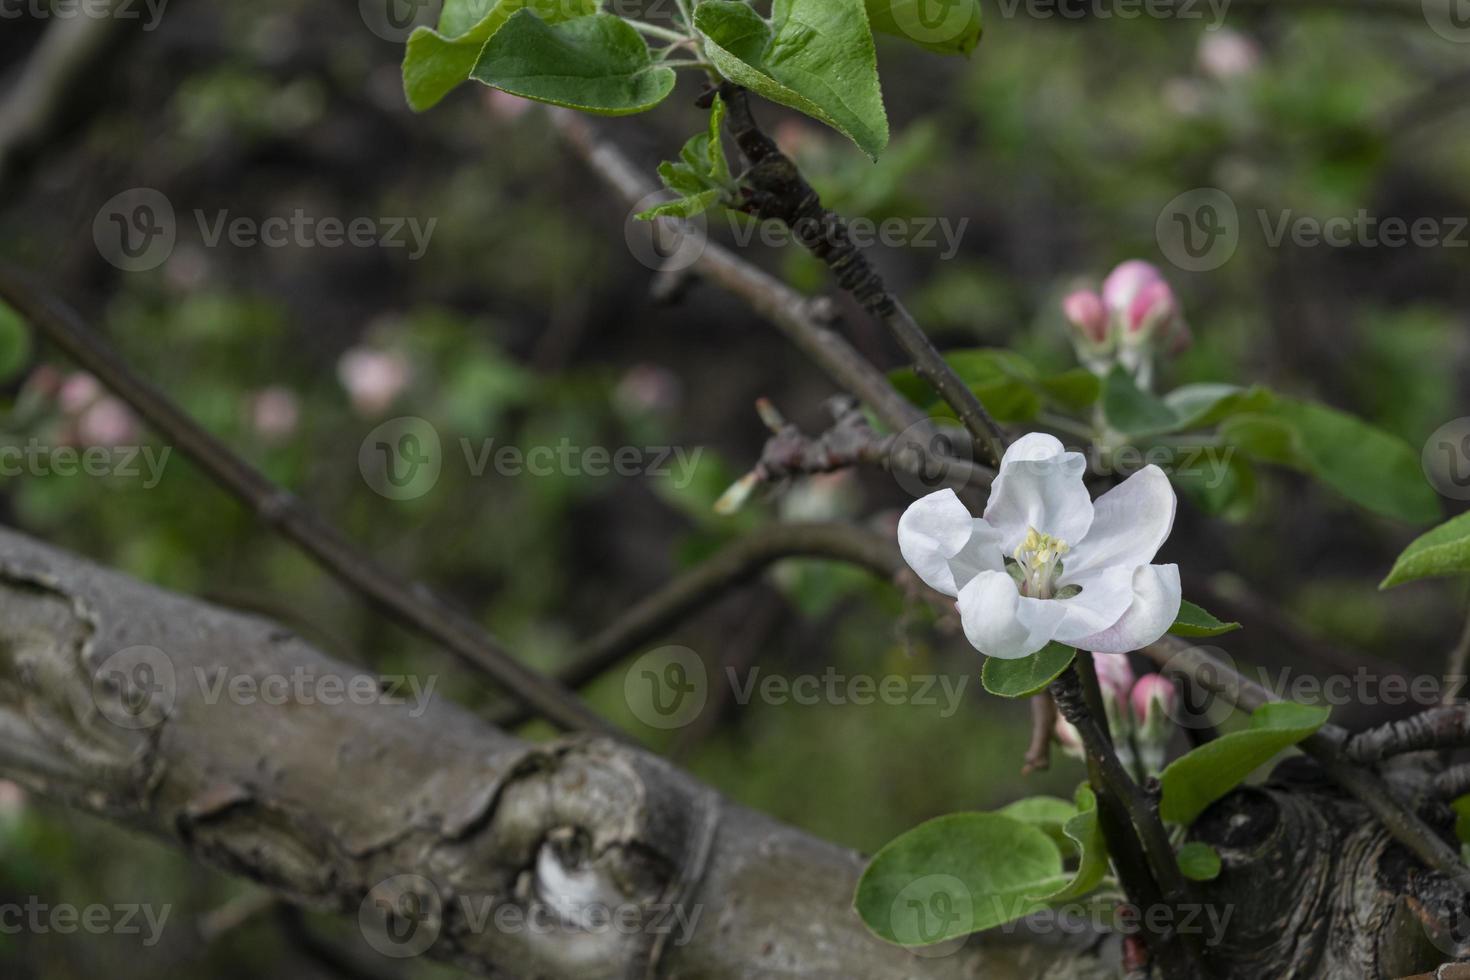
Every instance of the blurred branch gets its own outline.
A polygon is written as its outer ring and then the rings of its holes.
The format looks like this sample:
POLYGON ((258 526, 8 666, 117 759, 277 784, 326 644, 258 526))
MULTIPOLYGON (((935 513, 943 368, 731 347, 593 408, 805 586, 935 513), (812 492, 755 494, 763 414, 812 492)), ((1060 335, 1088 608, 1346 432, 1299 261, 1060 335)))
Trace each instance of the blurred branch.
POLYGON ((1447 658, 1445 672, 1447 682, 1443 700, 1445 704, 1453 703, 1470 668, 1470 616, 1468 614, 1459 639, 1447 658))
POLYGON ((111 13, 122 0, 107 0, 106 10, 89 10, 86 16, 54 17, 16 78, 7 86, 0 104, 0 189, 7 185, 20 155, 34 146, 54 127, 57 118, 88 70, 106 50, 124 21, 111 13))
POLYGON ((1470 705, 1448 705, 1430 709, 1406 719, 1389 723, 1354 735, 1344 746, 1344 756, 1361 763, 1377 763, 1390 757, 1411 752, 1465 747, 1470 744, 1470 705))
POLYGON ((1031 738, 1023 762, 1022 775, 1029 775, 1037 771, 1049 770, 1051 758, 1051 748, 1058 715, 1056 703, 1048 690, 1030 698, 1031 726, 1031 738))
POLYGON ((616 729, 561 685, 521 663, 481 626, 424 585, 397 576, 350 543, 295 496, 275 484, 194 421, 157 388, 132 370, 106 341, 86 326, 75 312, 23 282, 11 272, 0 270, 0 297, 71 358, 102 381, 164 437, 196 463, 215 482, 255 512, 258 519, 299 546, 327 572, 361 594, 393 618, 435 640, 551 722, 566 729, 616 733, 616 729))
MULTIPOLYGON (((643 645, 661 637, 680 622, 781 559, 798 557, 837 560, 863 567, 888 581, 906 570, 895 543, 861 527, 837 523, 780 523, 763 526, 741 537, 704 562, 679 575, 655 593, 646 597, 576 650, 556 676, 568 688, 575 689, 584 686, 643 645)), ((506 728, 525 721, 523 712, 497 714, 495 721, 506 728)))
POLYGON ((1004 433, 967 384, 953 370, 901 302, 887 288, 881 276, 852 241, 844 218, 823 207, 818 194, 801 174, 798 167, 755 122, 746 90, 726 82, 719 91, 728 109, 726 125, 750 166, 741 183, 750 191, 746 210, 760 219, 775 220, 785 225, 809 251, 828 266, 842 288, 852 294, 870 314, 883 323, 910 357, 916 374, 931 385, 970 432, 977 448, 999 465, 1007 441, 1004 433))

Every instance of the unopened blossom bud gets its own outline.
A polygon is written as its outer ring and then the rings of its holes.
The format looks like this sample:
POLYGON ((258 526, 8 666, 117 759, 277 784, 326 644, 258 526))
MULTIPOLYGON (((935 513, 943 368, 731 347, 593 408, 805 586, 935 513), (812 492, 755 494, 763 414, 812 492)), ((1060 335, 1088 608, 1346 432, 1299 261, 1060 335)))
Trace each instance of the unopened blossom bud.
POLYGON ((6 780, 0 780, 0 834, 14 830, 24 817, 27 806, 27 795, 24 789, 16 783, 6 780))
POLYGON ((1094 664, 1109 725, 1115 739, 1126 738, 1131 729, 1131 719, 1128 708, 1129 693, 1134 685, 1135 677, 1126 654, 1093 654, 1094 664))
POLYGON ((358 414, 370 418, 383 414, 393 403, 409 382, 410 368, 406 358, 400 353, 356 347, 345 352, 338 361, 338 376, 358 414))
POLYGON ((1178 316, 1178 305, 1170 286, 1164 280, 1156 280, 1144 284, 1134 295, 1127 309, 1125 317, 1125 342, 1135 344, 1147 341, 1157 332, 1163 334, 1168 332, 1166 328, 1178 316))
POLYGON ((1067 756, 1078 759, 1084 758, 1085 754, 1080 735, 1076 728, 1064 718, 1058 716, 1054 729, 1055 740, 1067 756))
POLYGON ((1109 316, 1102 299, 1096 292, 1084 289, 1072 292, 1062 300, 1062 309, 1067 319, 1080 334, 1085 341, 1094 346, 1099 347, 1105 346, 1109 338, 1109 316))
POLYGON ((270 386, 253 395, 249 404, 249 414, 251 427, 259 437, 269 442, 277 442, 287 439, 295 432, 299 419, 299 402, 294 392, 282 386, 270 386))
POLYGON ((138 428, 132 412, 119 399, 109 396, 94 402, 79 418, 76 429, 78 441, 86 446, 116 447, 136 443, 138 436, 138 428))
POLYGON ((69 415, 78 415, 102 395, 102 386, 93 375, 83 372, 74 372, 66 377, 61 384, 57 396, 59 405, 63 412, 69 415))
POLYGON ((1132 711, 1136 725, 1135 738, 1140 760, 1148 774, 1153 775, 1162 770, 1168 742, 1173 729, 1173 720, 1178 704, 1178 694, 1173 682, 1159 674, 1150 674, 1140 679, 1134 686, 1130 696, 1132 711))
POLYGON ((1136 295, 1148 284, 1162 280, 1163 276, 1155 266, 1143 260, 1128 260, 1117 266, 1105 279, 1102 288, 1102 300, 1112 317, 1119 323, 1124 323, 1136 295))

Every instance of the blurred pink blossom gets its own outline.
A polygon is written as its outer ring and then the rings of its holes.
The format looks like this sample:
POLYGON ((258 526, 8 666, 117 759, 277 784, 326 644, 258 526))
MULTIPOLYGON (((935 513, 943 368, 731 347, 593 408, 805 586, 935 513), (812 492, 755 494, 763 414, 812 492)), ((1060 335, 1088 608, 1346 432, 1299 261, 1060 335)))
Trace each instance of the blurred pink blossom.
POLYGON ((58 391, 58 404, 63 412, 73 416, 78 415, 102 395, 102 387, 95 377, 86 372, 74 372, 63 380, 58 391))
POLYGON ((1253 39, 1237 31, 1224 27, 1208 32, 1202 36, 1197 52, 1197 62, 1202 73, 1218 80, 1225 81, 1250 75, 1258 69, 1261 59, 1260 47, 1253 39))
POLYGON ((682 382, 675 373, 659 365, 645 363, 632 366, 620 379, 613 392, 614 403, 627 414, 638 414, 669 413, 677 410, 682 398, 682 382))
POLYGON ((339 380, 348 394, 354 409, 359 415, 370 418, 383 414, 393 403, 408 385, 411 373, 408 361, 402 353, 395 351, 384 351, 363 347, 355 347, 346 351, 339 360, 337 368, 339 380))
POLYGON ((269 442, 278 442, 289 438, 296 430, 299 420, 300 411, 299 402, 294 392, 283 386, 271 386, 257 392, 251 397, 249 406, 251 426, 257 435, 269 442))
POLYGON ((138 439, 138 425, 130 409, 120 400, 110 395, 98 400, 85 410, 77 421, 76 433, 79 443, 88 446, 116 447, 136 443, 138 439))
POLYGON ((1171 718, 1178 705, 1178 694, 1174 683, 1160 674, 1148 674, 1138 680, 1131 691, 1131 707, 1141 731, 1152 731, 1171 718))

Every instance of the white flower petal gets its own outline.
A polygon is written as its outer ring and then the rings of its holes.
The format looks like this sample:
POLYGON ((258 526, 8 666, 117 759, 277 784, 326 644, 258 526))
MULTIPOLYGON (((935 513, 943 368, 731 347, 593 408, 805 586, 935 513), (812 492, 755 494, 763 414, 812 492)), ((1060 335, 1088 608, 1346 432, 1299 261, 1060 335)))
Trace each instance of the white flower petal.
POLYGON ((984 521, 973 517, 951 488, 927 495, 910 505, 899 520, 898 541, 903 558, 927 585, 947 595, 954 596, 978 573, 985 570, 1003 571, 1003 560, 999 545, 999 535, 984 521))
POLYGON ((1065 617, 1056 632, 1055 639, 1068 645, 1081 646, 1080 641, 1102 632, 1114 625, 1127 612, 1134 600, 1134 567, 1114 567, 1100 570, 1080 577, 1080 581, 1069 583, 1082 586, 1081 593, 1068 599, 1058 600, 1065 610, 1065 617))
POLYGON ((986 655, 1003 659, 1018 659, 1036 652, 1050 642, 1065 613, 1060 602, 1053 600, 1039 600, 1020 596, 1014 581, 1005 572, 987 571, 979 574, 959 593, 958 604, 964 630, 971 644, 986 655))
POLYGON ((1029 527, 1074 545, 1084 538, 1093 521, 1093 506, 1082 479, 1087 462, 1081 453, 1067 452, 1059 440, 1045 433, 1031 433, 1014 442, 1004 455, 998 475, 994 480, 984 516, 987 522, 1001 533, 1003 551, 1010 552, 1023 540, 1029 527))
POLYGON ((1068 584, 1081 575, 1112 566, 1136 567, 1151 563, 1172 530, 1177 504, 1176 494, 1163 470, 1150 464, 1098 498, 1094 505, 1093 520, 1086 536, 1079 542, 1071 542, 1074 548, 1065 558, 1063 584, 1068 584))
POLYGON ((1133 575, 1133 602, 1115 625, 1092 636, 1080 639, 1075 645, 1083 649, 1101 653, 1125 653, 1145 647, 1161 638, 1177 618, 1181 602, 1181 589, 1178 565, 1145 565, 1138 568, 1133 575))

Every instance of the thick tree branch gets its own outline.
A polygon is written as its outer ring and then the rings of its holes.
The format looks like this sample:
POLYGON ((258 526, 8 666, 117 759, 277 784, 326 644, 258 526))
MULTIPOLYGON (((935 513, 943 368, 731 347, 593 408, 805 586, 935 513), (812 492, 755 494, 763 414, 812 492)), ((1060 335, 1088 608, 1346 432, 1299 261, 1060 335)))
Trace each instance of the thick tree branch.
POLYGON ((298 545, 323 568, 398 621, 434 639, 556 725, 566 729, 613 733, 617 730, 559 684, 521 663, 481 626, 423 584, 403 579, 371 559, 289 492, 275 484, 194 421, 158 389, 131 369, 118 354, 70 309, 33 289, 11 272, 0 270, 0 297, 51 342, 102 381, 166 439, 190 458, 214 481, 252 510, 261 521, 298 545))
POLYGON ((208 864, 252 878, 293 903, 359 918, 370 941, 406 955, 418 950, 480 975, 568 980, 679 977, 731 980, 778 976, 798 980, 1004 980, 1053 976, 1102 980, 1107 965, 1059 933, 979 936, 950 957, 924 958, 873 939, 849 907, 862 859, 730 803, 658 758, 611 739, 583 736, 539 746, 517 741, 441 698, 411 705, 374 697, 355 703, 328 698, 331 691, 362 690, 359 676, 270 622, 165 593, 102 570, 7 530, 0 533, 0 773, 46 795, 170 840, 208 864), (310 679, 287 703, 242 697, 235 681, 299 676, 310 679))

